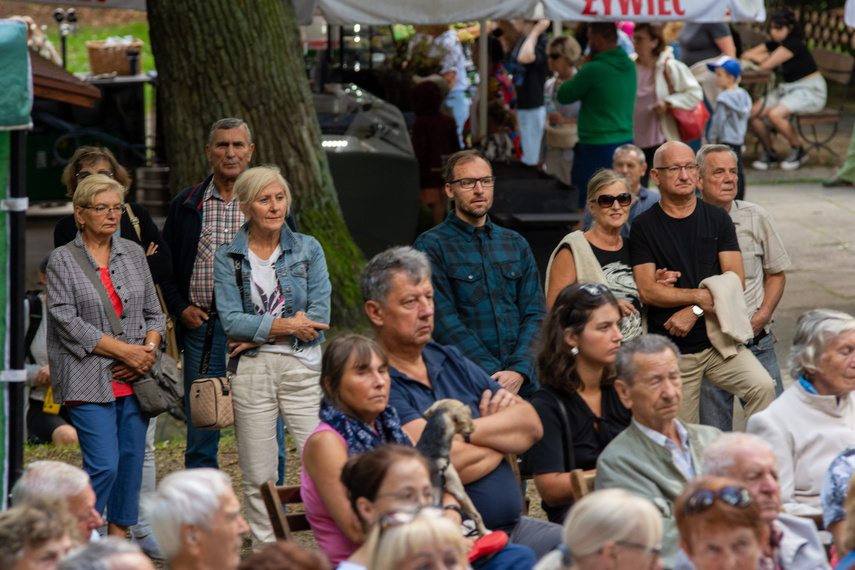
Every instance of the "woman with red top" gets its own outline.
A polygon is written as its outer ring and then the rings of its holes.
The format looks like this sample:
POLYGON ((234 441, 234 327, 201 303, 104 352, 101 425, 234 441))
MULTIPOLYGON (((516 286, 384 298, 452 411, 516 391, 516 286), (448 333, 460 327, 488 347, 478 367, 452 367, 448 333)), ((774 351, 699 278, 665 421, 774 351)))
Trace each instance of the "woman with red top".
POLYGON ((47 267, 47 289, 49 322, 47 339, 54 402, 66 405, 79 437, 84 469, 89 473, 96 496, 96 508, 100 514, 108 506, 108 532, 125 538, 128 527, 137 522, 145 439, 149 419, 140 409, 133 392, 133 382, 147 372, 154 363, 165 325, 144 250, 133 242, 116 236, 122 212, 125 189, 120 183, 104 175, 94 174, 82 181, 73 196, 74 216, 78 231, 74 241, 53 251, 47 267), (124 332, 116 337, 112 331, 107 311, 115 311, 124 332), (101 302, 104 290, 109 298, 109 306, 101 302), (97 271, 98 283, 89 277, 92 271, 97 271))

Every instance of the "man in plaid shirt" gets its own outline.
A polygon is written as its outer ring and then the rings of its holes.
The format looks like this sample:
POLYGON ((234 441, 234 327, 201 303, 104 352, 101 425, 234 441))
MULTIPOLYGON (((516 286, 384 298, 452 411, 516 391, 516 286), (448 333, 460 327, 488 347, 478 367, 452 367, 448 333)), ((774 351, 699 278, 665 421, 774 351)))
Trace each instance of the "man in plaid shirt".
POLYGON ((537 388, 535 349, 545 310, 545 303, 538 271, 528 243, 516 232, 494 225, 487 214, 493 203, 494 178, 490 163, 476 150, 463 150, 451 156, 445 166, 446 194, 455 201, 455 208, 443 223, 419 236, 413 247, 424 252, 430 261, 435 295, 436 326, 433 339, 438 343, 454 345, 468 358, 480 366, 507 390, 525 396, 531 395, 537 388))

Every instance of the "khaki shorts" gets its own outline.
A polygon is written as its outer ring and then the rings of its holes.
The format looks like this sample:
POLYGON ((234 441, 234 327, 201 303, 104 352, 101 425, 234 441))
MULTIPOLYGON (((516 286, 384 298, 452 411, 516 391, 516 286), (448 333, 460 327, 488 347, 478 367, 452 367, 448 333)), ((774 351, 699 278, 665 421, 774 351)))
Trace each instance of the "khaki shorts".
POLYGON ((771 108, 778 104, 782 104, 792 113, 809 113, 821 111, 825 108, 827 97, 827 89, 825 79, 821 76, 800 79, 794 82, 781 84, 765 98, 765 107, 771 108))

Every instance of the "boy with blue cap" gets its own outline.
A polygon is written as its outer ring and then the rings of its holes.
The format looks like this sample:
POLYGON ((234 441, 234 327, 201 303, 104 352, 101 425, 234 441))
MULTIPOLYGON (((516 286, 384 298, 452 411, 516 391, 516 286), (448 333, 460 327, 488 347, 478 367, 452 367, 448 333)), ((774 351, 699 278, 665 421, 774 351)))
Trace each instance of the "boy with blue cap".
POLYGON ((728 146, 736 153, 738 160, 738 189, 736 199, 744 200, 744 180, 741 150, 747 129, 752 103, 750 95, 738 85, 739 79, 743 71, 741 65, 733 58, 726 56, 722 56, 714 62, 706 64, 708 68, 715 73, 715 85, 723 90, 718 96, 708 127, 707 139, 710 144, 724 144, 728 146))

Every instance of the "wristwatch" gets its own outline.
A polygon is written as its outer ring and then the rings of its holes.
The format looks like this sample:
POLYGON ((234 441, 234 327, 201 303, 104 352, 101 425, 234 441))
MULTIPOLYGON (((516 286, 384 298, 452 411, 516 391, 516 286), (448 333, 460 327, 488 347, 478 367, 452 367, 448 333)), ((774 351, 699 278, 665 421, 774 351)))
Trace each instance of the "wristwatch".
POLYGON ((693 305, 692 307, 692 311, 695 316, 699 318, 703 316, 704 316, 704 311, 701 307, 697 305, 693 305))

